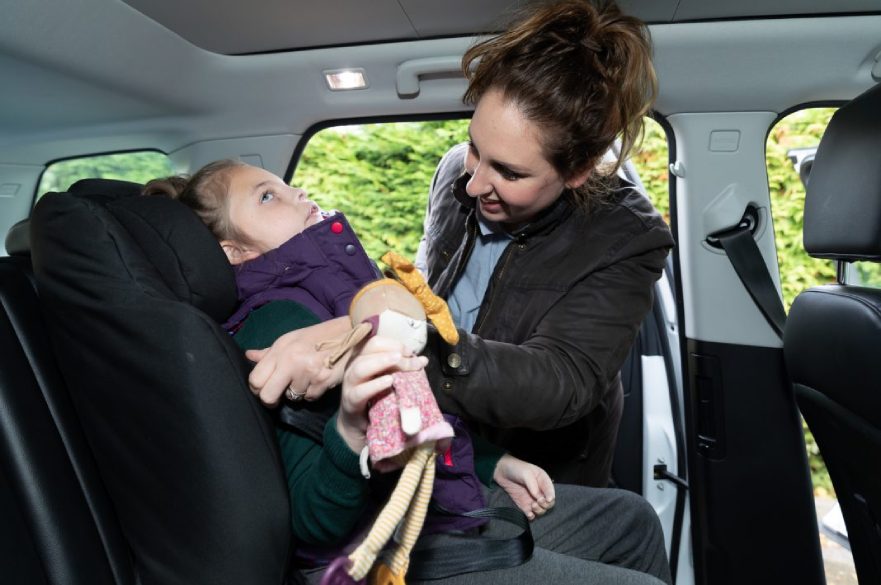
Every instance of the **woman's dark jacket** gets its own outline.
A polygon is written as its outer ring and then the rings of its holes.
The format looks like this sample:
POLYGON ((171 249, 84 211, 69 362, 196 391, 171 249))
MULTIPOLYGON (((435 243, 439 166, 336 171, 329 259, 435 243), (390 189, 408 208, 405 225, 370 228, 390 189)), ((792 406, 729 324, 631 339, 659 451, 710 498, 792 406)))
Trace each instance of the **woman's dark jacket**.
MULTIPOLYGON (((471 333, 460 331, 461 341, 452 349, 434 337, 436 350, 427 370, 442 410, 466 417, 489 440, 517 456, 544 467, 556 481, 598 486, 607 486, 623 401, 619 371, 644 317, 651 306, 653 284, 660 276, 673 239, 667 225, 644 195, 622 178, 605 201, 588 211, 574 204, 567 193, 514 236, 498 261, 471 333)), ((425 224, 425 259, 429 283, 437 294, 446 299, 467 262, 477 231, 474 200, 465 193, 464 157, 468 145, 458 145, 445 155, 433 178, 425 224)))

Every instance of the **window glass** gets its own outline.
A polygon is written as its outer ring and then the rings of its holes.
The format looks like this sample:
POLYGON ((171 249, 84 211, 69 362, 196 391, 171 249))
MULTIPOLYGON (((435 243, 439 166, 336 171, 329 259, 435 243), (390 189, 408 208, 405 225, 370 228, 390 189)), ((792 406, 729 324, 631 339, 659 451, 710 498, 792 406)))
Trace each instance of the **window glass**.
MULTIPOLYGON (((468 119, 459 120, 381 123, 327 128, 315 134, 308 143, 298 164, 292 183, 307 190, 312 198, 324 209, 338 209, 344 212, 360 238, 369 256, 376 259, 390 249, 414 259, 422 232, 422 223, 431 180, 439 159, 452 146, 468 139, 468 119)), ((667 146, 666 137, 660 125, 653 120, 647 118, 646 133, 641 150, 632 158, 654 203, 669 221, 669 203, 667 183, 667 146)))
POLYGON ((668 144, 666 134, 661 125, 651 118, 646 118, 643 142, 638 151, 632 154, 632 160, 649 197, 654 205, 661 213, 669 225, 670 222, 669 180, 668 171, 669 163, 668 144))
POLYGON ((66 191, 70 185, 81 179, 94 178, 113 179, 144 183, 155 178, 173 175, 172 165, 166 155, 155 151, 144 151, 91 156, 60 161, 50 164, 43 173, 37 192, 37 198, 50 191, 66 191))
POLYGON ((796 296, 802 291, 813 286, 835 282, 836 268, 834 261, 811 258, 804 249, 802 240, 805 190, 803 179, 809 177, 809 168, 816 148, 829 121, 834 113, 835 108, 808 108, 793 113, 780 120, 769 134, 766 146, 766 159, 775 236, 783 298, 787 310, 796 296))
POLYGON ((468 119, 457 120, 383 123, 333 127, 318 132, 310 140, 299 163, 292 183, 307 190, 312 198, 324 209, 337 209, 345 213, 370 257, 378 258, 387 250, 393 250, 413 259, 422 233, 422 224, 430 182, 439 159, 453 145, 467 140, 468 119))

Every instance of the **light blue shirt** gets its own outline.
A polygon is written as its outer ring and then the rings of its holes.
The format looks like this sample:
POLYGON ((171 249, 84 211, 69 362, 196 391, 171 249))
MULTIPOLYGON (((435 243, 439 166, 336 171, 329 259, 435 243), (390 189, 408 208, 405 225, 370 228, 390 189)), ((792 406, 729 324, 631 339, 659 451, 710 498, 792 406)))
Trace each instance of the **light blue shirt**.
POLYGON ((487 221, 478 213, 479 234, 476 238, 472 251, 465 269, 455 284, 448 299, 448 303, 455 325, 469 333, 474 328, 481 304, 498 260, 512 239, 511 235, 506 232, 497 224, 487 221))

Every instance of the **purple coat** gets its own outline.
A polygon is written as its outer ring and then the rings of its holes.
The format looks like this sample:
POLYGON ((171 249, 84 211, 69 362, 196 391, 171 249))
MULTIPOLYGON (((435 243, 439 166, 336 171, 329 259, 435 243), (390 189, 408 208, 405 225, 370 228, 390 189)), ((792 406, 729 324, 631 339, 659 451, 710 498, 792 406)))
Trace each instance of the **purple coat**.
POLYGON ((273 300, 294 300, 310 310, 322 321, 348 314, 349 306, 354 295, 363 285, 380 277, 379 271, 367 255, 351 227, 341 212, 337 212, 322 221, 307 228, 277 248, 238 266, 235 271, 240 306, 223 326, 226 331, 235 332, 252 311, 273 300))

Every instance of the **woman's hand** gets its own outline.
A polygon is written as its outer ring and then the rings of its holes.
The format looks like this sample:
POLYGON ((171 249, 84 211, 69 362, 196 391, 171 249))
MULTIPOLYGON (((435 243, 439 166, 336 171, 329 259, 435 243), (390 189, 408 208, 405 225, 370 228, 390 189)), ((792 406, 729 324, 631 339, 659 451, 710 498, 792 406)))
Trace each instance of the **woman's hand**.
POLYGON ((499 461, 494 472, 493 479, 498 485, 504 489, 521 511, 531 520, 543 514, 553 507, 555 502, 555 494, 553 482, 547 473, 541 468, 505 453, 499 461))
POLYGON ((315 348, 318 343, 339 338, 350 330, 351 324, 348 317, 340 317, 335 319, 288 333, 280 337, 268 348, 260 350, 248 350, 245 357, 257 363, 249 377, 249 385, 252 392, 267 406, 276 406, 281 397, 290 387, 292 392, 308 400, 316 400, 329 388, 335 386, 341 382, 345 366, 344 360, 340 360, 333 368, 325 367, 325 360, 332 353, 332 349, 319 351, 315 348))
POLYGON ((368 402, 391 387, 393 382, 392 373, 396 371, 414 371, 424 368, 428 361, 426 357, 408 355, 405 346, 397 340, 376 336, 367 341, 350 362, 344 373, 340 408, 337 419, 338 432, 350 448, 356 453, 361 451, 366 443, 366 431, 368 423, 367 408, 368 402))

